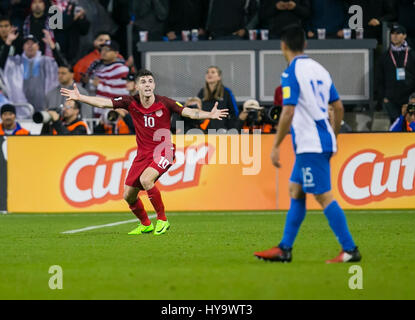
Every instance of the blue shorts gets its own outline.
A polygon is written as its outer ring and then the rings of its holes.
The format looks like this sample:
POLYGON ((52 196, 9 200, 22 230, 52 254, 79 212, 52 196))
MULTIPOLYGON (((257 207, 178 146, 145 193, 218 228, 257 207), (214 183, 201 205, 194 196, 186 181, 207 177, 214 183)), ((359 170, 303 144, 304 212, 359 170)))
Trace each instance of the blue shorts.
POLYGON ((331 152, 327 153, 309 153, 297 154, 293 170, 290 179, 290 181, 301 185, 304 192, 314 194, 322 194, 331 190, 330 161, 332 154, 331 152))

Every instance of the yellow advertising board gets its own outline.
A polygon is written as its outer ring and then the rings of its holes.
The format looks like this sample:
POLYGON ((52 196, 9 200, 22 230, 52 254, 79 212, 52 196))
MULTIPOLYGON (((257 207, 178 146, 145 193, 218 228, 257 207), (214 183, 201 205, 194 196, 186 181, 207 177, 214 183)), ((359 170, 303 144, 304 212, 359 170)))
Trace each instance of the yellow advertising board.
MULTIPOLYGON (((365 134, 343 134, 338 136, 338 153, 333 156, 331 160, 332 189, 335 197, 344 209, 415 209, 415 135, 411 133, 369 133, 365 134)), ((284 152, 283 164, 288 163, 290 170, 286 167, 279 172, 278 187, 279 195, 278 199, 280 208, 285 209, 289 207, 289 200, 288 191, 285 186, 290 177, 294 156, 293 152, 284 152)), ((311 209, 320 209, 316 201, 309 196, 307 202, 307 207, 311 209)), ((286 139, 282 147, 283 151, 290 147, 291 143, 290 139, 286 139)))
MULTIPOLYGON (((8 212, 112 212, 129 211, 128 206, 122 199, 124 181, 130 165, 136 154, 135 136, 64 136, 60 137, 8 137, 8 212)), ((240 210, 262 210, 289 209, 288 183, 294 161, 290 137, 286 138, 281 148, 281 158, 282 168, 277 171, 271 164, 270 153, 274 135, 202 136, 174 136, 177 147, 175 164, 157 181, 167 211, 240 210)), ((344 209, 415 209, 415 136, 410 133, 379 134, 352 134, 339 136, 339 152, 331 158, 332 184, 335 197, 344 209)), ((308 209, 318 209, 318 204, 308 195, 307 205, 308 209)), ((145 193, 140 193, 147 210, 153 210, 145 193)))
MULTIPOLYGON (((136 153, 134 136, 63 136, 59 137, 12 137, 8 142, 8 212, 116 212, 129 210, 127 204, 122 200, 124 181, 130 165, 136 153)), ((266 210, 276 207, 276 173, 267 157, 261 157, 265 151, 253 148, 253 136, 200 136, 190 137, 176 136, 176 161, 169 171, 157 181, 167 211, 198 210, 266 210), (251 140, 251 158, 241 156, 246 145, 242 140, 251 140), (243 175, 253 170, 258 174, 243 175), (223 151, 221 146, 228 146, 227 150, 223 151)), ((258 137, 256 145, 268 151, 271 147, 272 137, 258 137)), ((146 209, 153 210, 145 193, 140 193, 146 209)))

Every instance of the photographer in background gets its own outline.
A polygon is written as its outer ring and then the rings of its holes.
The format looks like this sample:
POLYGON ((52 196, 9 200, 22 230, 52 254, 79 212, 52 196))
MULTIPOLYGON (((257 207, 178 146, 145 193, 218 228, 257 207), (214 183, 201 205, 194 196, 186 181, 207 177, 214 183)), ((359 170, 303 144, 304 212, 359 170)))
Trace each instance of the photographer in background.
POLYGON ((114 134, 118 135, 127 134, 135 134, 135 130, 133 122, 131 117, 127 110, 119 108, 114 110, 108 110, 102 114, 100 118, 100 122, 94 127, 93 132, 98 135, 105 134, 111 135, 114 134))
POLYGON ((402 115, 397 118, 390 128, 389 131, 394 132, 415 132, 415 93, 412 93, 410 97, 409 98, 409 103, 403 105, 401 110, 402 114, 402 115))
POLYGON ((274 106, 270 108, 260 107, 258 100, 251 99, 246 101, 243 105, 243 109, 239 116, 239 122, 240 126, 239 129, 243 130, 243 133, 253 133, 253 130, 257 129, 261 130, 261 133, 275 133, 278 119, 277 108, 274 106))
MULTIPOLYGON (((189 130, 197 128, 198 129, 206 130, 208 123, 206 120, 202 122, 199 120, 187 118, 181 116, 173 112, 172 116, 171 127, 171 131, 176 134, 185 134, 189 130), (179 120, 183 123, 178 123, 179 120)), ((185 102, 184 106, 189 108, 202 110, 202 102, 200 98, 196 97, 191 97, 185 102)))
POLYGON ((80 112, 81 107, 79 102, 72 100, 68 100, 70 101, 65 101, 64 107, 59 107, 55 109, 51 109, 37 113, 36 112, 34 116, 34 121, 38 123, 38 119, 35 119, 37 115, 41 114, 42 118, 42 121, 44 124, 42 128, 41 135, 46 135, 50 134, 57 135, 83 135, 87 134, 88 130, 87 124, 81 119, 80 112))
POLYGON ((378 74, 376 78, 377 82, 377 89, 378 95, 377 100, 383 102, 383 107, 387 112, 391 123, 393 123, 397 117, 401 115, 401 106, 406 103, 409 96, 415 89, 415 51, 410 47, 406 41, 407 36, 405 28, 396 24, 392 26, 390 38, 391 42, 389 49, 385 51, 379 60, 377 66, 378 74))

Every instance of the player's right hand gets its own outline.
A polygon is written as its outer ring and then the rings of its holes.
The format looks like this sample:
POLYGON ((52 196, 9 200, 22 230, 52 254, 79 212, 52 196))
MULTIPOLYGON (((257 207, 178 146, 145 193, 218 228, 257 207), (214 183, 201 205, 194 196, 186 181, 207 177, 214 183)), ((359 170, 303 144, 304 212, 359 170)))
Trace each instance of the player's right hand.
POLYGON ((66 101, 74 100, 76 100, 75 101, 80 99, 80 93, 75 83, 74 84, 74 90, 70 90, 65 88, 61 88, 60 92, 62 96, 67 97, 66 101))
POLYGON ((271 160, 273 165, 277 168, 281 168, 280 159, 280 148, 278 147, 273 147, 272 151, 271 152, 271 160))

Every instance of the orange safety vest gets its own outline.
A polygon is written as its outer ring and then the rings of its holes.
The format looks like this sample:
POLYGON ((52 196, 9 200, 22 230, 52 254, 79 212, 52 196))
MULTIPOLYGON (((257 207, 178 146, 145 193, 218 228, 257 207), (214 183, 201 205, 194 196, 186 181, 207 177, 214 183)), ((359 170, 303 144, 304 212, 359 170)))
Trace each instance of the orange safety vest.
POLYGON ((249 126, 244 125, 243 127, 243 131, 244 133, 248 133, 254 129, 260 129, 261 131, 261 133, 271 133, 273 128, 274 127, 270 124, 264 124, 260 126, 247 127, 249 126))
MULTIPOLYGON (((16 128, 12 135, 30 135, 30 132, 27 130, 23 128, 17 123, 16 124, 16 128)), ((1 125, 0 123, 0 136, 4 136, 5 134, 2 123, 1 125)))
MULTIPOLYGON (((72 132, 73 130, 79 126, 84 126, 87 131, 88 131, 88 126, 84 121, 80 120, 66 127, 68 130, 68 131, 72 132)), ((57 131, 54 129, 52 130, 53 134, 54 135, 58 135, 57 131)))
MULTIPOLYGON (((130 134, 130 131, 126 123, 121 119, 120 118, 116 124, 117 132, 116 134, 130 134)), ((105 135, 106 134, 110 135, 113 134, 113 126, 111 125, 104 124, 105 135)))

